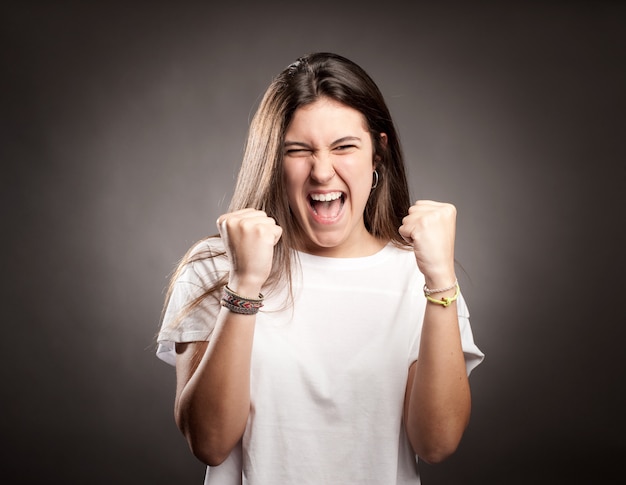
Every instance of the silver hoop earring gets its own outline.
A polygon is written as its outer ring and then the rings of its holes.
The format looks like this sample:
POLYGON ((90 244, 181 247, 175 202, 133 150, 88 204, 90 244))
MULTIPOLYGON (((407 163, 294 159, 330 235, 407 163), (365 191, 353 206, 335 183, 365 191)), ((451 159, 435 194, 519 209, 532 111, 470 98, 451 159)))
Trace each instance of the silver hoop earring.
POLYGON ((378 170, 374 170, 373 175, 374 173, 374 179, 375 179, 373 184, 371 188, 372 190, 376 188, 378 184, 379 180, 379 175, 377 171, 378 170))

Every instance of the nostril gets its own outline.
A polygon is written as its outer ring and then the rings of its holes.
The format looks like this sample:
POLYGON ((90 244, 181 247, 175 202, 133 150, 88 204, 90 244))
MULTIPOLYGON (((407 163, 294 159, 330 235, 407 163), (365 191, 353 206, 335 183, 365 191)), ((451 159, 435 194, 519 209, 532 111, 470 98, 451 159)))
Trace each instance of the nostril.
POLYGON ((335 175, 335 171, 332 169, 327 170, 316 168, 314 167, 311 171, 311 178, 312 178, 318 181, 326 181, 332 179, 335 175))

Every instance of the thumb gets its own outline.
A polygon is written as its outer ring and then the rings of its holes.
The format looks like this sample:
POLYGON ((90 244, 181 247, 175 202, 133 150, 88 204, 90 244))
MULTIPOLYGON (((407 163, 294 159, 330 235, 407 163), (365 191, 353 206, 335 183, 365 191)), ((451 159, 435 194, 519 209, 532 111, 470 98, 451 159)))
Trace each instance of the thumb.
POLYGON ((407 243, 412 245, 414 241, 412 237, 411 233, 403 224, 399 229, 399 233, 401 236, 407 243))
POLYGON ((282 229, 280 226, 276 225, 275 227, 274 225, 274 240, 273 244, 276 245, 280 239, 282 235, 283 230, 282 229))

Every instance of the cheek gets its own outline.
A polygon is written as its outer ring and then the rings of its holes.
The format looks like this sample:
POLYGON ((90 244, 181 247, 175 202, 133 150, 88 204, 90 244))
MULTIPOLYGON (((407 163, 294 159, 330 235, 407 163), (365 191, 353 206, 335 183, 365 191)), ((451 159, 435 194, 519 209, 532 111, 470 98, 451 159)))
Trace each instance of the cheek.
POLYGON ((365 197, 369 196, 374 180, 373 172, 374 168, 373 166, 365 166, 361 165, 360 168, 356 169, 351 179, 354 181, 353 185, 353 189, 360 195, 368 194, 365 197))
POLYGON ((284 164, 283 169, 283 178, 287 187, 290 188, 295 185, 301 185, 303 179, 304 167, 300 164, 295 161, 291 161, 284 164))
POLYGON ((302 184, 303 186, 302 178, 297 171, 290 167, 289 169, 285 168, 283 174, 283 180, 289 205, 293 210, 295 204, 298 202, 298 196, 301 192, 302 184))

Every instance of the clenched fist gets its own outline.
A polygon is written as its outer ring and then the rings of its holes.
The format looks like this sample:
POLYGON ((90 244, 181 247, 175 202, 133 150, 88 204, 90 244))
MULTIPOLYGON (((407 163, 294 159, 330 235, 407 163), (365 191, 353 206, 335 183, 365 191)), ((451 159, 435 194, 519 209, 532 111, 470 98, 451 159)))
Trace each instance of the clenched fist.
POLYGON ((456 210, 455 205, 428 200, 419 200, 409 208, 409 214, 405 216, 399 229, 401 236, 408 242, 412 244, 418 267, 425 277, 427 286, 431 288, 443 287, 455 282, 454 253, 456 223, 456 210))
POLYGON ((245 296, 256 298, 271 271, 273 258, 273 251, 282 234, 282 228, 277 225, 274 219, 270 217, 263 211, 248 208, 223 215, 218 218, 217 225, 225 247, 230 263, 230 270, 228 286, 234 291, 245 296))

